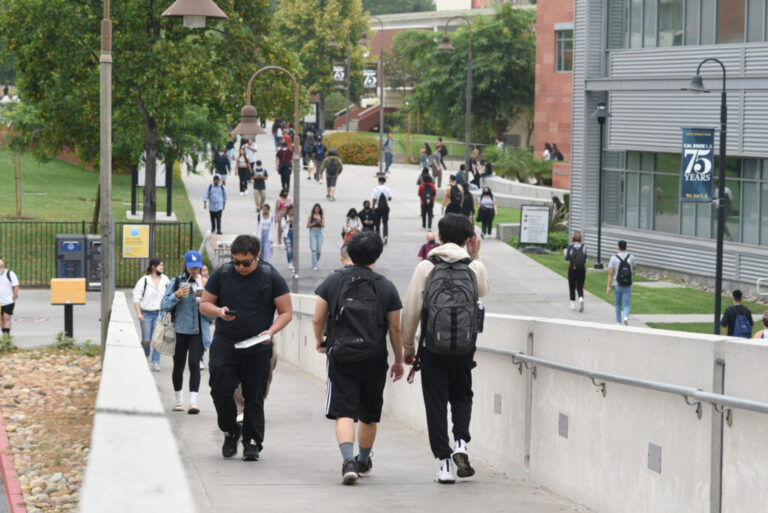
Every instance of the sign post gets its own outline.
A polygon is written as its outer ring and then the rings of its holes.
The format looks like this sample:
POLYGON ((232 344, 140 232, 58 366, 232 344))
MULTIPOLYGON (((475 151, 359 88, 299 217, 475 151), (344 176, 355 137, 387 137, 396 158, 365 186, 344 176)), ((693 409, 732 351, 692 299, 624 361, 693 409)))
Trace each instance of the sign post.
POLYGON ((680 197, 680 202, 711 202, 713 198, 714 154, 714 129, 682 128, 681 178, 680 197))
POLYGON ((367 97, 374 97, 377 95, 378 87, 378 64, 374 63, 368 63, 363 65, 363 95, 367 97))
MULTIPOLYGON (((546 247, 548 241, 549 229, 550 205, 521 205, 521 212, 520 239, 520 245, 531 244, 542 245, 546 247)), ((527 248, 523 247, 521 251, 525 252, 527 248)), ((543 248, 536 248, 537 251, 543 248)))
POLYGON ((346 82, 346 64, 338 62, 334 62, 332 66, 332 74, 333 78, 332 80, 334 89, 344 89, 346 82))

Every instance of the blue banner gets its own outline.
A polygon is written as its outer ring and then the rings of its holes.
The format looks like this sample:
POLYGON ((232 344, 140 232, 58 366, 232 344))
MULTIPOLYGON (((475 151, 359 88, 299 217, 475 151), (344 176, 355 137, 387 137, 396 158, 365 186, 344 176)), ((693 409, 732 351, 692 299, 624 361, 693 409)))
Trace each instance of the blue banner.
POLYGON ((714 159, 714 129, 682 128, 682 146, 680 202, 711 202, 713 193, 714 159))

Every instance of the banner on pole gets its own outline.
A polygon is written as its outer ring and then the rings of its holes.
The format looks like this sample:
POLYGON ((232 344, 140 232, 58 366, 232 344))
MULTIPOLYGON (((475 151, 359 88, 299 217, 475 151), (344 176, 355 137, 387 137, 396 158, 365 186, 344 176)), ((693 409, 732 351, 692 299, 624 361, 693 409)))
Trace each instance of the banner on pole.
POLYGON ((334 62, 332 66, 333 82, 333 87, 337 89, 344 89, 346 84, 346 66, 344 63, 334 62))
POLYGON ((714 171, 714 129, 682 128, 682 141, 680 202, 711 202, 713 197, 714 171))
POLYGON ((377 96, 379 83, 378 80, 378 64, 375 63, 363 64, 363 96, 369 97, 373 97, 377 96))

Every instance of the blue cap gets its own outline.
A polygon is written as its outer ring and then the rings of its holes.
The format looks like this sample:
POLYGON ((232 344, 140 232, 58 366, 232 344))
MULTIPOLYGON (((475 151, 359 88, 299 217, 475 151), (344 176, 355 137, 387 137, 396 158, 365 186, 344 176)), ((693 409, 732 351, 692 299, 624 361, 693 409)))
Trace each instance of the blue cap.
POLYGON ((189 269, 194 268, 201 268, 203 263, 201 254, 195 250, 189 250, 184 256, 184 261, 185 267, 189 269))

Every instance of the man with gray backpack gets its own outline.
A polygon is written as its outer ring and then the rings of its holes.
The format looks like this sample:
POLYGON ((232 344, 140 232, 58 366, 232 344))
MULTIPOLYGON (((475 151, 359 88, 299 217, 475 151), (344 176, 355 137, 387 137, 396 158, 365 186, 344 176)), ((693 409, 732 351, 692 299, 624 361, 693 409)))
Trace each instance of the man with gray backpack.
POLYGON ((478 299, 488 293, 490 285, 485 267, 479 260, 480 242, 469 219, 459 214, 447 214, 438 222, 438 236, 442 245, 432 250, 428 258, 418 264, 410 283, 402 316, 405 362, 414 366, 409 376, 409 383, 415 371, 420 370, 430 446, 434 456, 440 460, 440 468, 434 480, 439 483, 454 483, 457 475, 461 478, 473 476, 474 470, 470 464, 467 448, 473 396, 471 371, 475 367, 474 356, 477 333, 482 331, 484 307, 478 299), (448 402, 451 406, 454 444, 451 448, 448 435, 447 414, 448 402), (421 331, 417 349, 415 345, 415 335, 420 323, 421 331))

